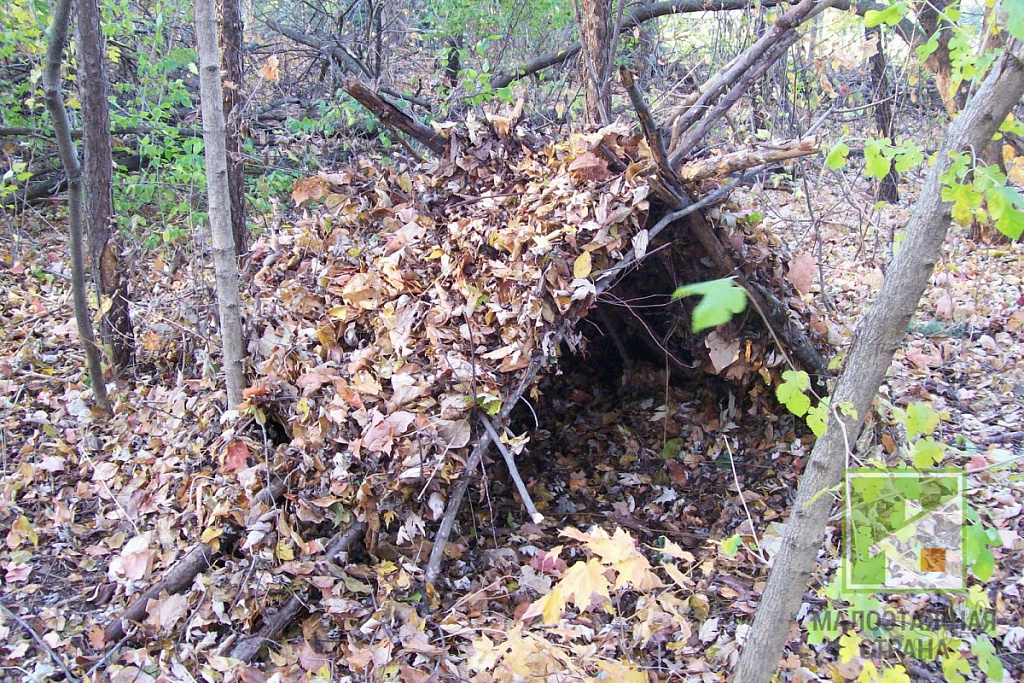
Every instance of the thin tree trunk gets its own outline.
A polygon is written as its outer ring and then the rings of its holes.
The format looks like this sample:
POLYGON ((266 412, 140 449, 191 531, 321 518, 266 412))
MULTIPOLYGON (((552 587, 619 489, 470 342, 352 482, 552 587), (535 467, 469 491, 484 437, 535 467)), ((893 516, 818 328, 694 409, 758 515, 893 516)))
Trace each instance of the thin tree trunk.
POLYGON ((940 176, 952 165, 948 153, 984 148, 1024 92, 1024 66, 1017 55, 1006 55, 997 62, 960 116, 951 124, 920 195, 900 249, 892 263, 876 303, 860 325, 844 371, 831 402, 833 406, 851 404, 856 414, 851 416, 833 413, 826 434, 816 443, 802 477, 793 510, 733 678, 740 683, 767 683, 775 672, 818 555, 833 501, 831 494, 820 495, 838 485, 847 459, 847 445, 855 442, 875 396, 930 277, 951 219, 949 204, 942 201, 940 176))
POLYGON ((86 293, 82 230, 82 170, 70 133, 70 125, 61 90, 61 64, 70 18, 70 0, 58 0, 53 11, 53 20, 47 46, 46 61, 42 76, 46 107, 53 121, 59 151, 68 179, 70 258, 72 270, 72 292, 76 322, 85 355, 94 397, 100 409, 108 415, 113 414, 107 394, 100 354, 92 328, 86 293))
POLYGON ((583 59, 583 73, 585 96, 585 122, 593 124, 606 124, 610 122, 611 102, 611 69, 614 60, 613 29, 612 23, 611 0, 577 0, 577 25, 581 40, 583 59))
POLYGON ((226 122, 226 145, 232 233, 236 255, 241 256, 247 251, 248 243, 245 216, 245 182, 241 130, 243 107, 242 89, 243 83, 243 22, 239 0, 216 0, 219 6, 221 65, 224 81, 223 109, 226 122))
POLYGON ((101 304, 100 340, 110 351, 112 363, 121 369, 130 365, 134 356, 134 333, 129 311, 128 282, 120 256, 122 252, 118 233, 113 226, 112 174, 113 169, 104 40, 97 0, 79 0, 76 6, 77 20, 76 40, 79 78, 77 82, 81 102, 84 191, 84 225, 89 249, 91 269, 98 300, 101 304))
MULTIPOLYGON (((870 57, 870 68, 873 96, 875 103, 874 112, 879 134, 885 137, 893 138, 895 127, 893 109, 893 90, 888 77, 886 56, 884 49, 883 35, 878 26, 865 29, 865 37, 869 40, 877 40, 877 51, 870 57)), ((877 189, 877 199, 890 203, 898 202, 898 174, 893 165, 887 175, 880 182, 877 189)))
POLYGON ((195 20, 200 68, 200 89, 205 149, 208 200, 224 361, 227 390, 228 409, 234 409, 242 400, 242 392, 245 386, 243 366, 244 346, 240 316, 238 270, 231 221, 222 84, 218 51, 217 22, 214 0, 195 0, 195 20))

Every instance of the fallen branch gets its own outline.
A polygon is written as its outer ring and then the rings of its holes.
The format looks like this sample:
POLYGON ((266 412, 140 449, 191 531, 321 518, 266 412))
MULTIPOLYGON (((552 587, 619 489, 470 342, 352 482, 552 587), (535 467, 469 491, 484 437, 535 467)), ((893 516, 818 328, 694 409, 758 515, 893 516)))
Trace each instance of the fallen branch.
MULTIPOLYGON (((118 641, 125 636, 128 623, 142 621, 146 618, 148 602, 159 597, 164 590, 169 594, 179 593, 191 584, 195 577, 210 567, 212 563, 225 547, 229 546, 243 534, 236 529, 221 536, 217 547, 201 542, 159 580, 136 598, 134 602, 126 608, 122 615, 107 625, 104 631, 104 639, 107 644, 118 641)), ((273 482, 271 486, 260 491, 253 499, 253 505, 269 505, 284 493, 286 480, 282 478, 273 482)))
POLYGON ((707 133, 712 125, 728 111, 746 90, 783 56, 790 46, 801 38, 796 28, 839 0, 802 0, 777 20, 754 44, 738 55, 701 88, 702 94, 672 125, 674 142, 679 132, 686 131, 699 121, 698 125, 674 145, 669 161, 673 167, 679 165, 682 160, 707 133))
POLYGON ((344 91, 354 98, 385 125, 397 129, 423 144, 435 154, 440 156, 444 151, 445 140, 432 128, 424 124, 401 109, 392 101, 372 90, 361 81, 355 78, 348 78, 343 85, 344 91))
POLYGON ((276 612, 265 619, 263 625, 257 634, 241 640, 235 645, 231 652, 230 657, 250 664, 256 657, 265 643, 274 641, 305 607, 304 601, 297 595, 292 595, 288 602, 276 612))
POLYGON ((539 513, 533 502, 517 468, 514 457, 501 440, 494 426, 489 418, 482 415, 479 419, 501 453, 509 470, 509 473, 513 480, 533 523, 538 524, 543 521, 543 515, 539 513))

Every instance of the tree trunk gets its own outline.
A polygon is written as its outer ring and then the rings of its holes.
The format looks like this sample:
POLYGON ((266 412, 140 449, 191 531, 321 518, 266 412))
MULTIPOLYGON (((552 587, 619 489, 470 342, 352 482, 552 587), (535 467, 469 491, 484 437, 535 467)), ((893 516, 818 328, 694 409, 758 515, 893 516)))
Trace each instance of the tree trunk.
POLYGON ((77 4, 77 47, 78 73, 87 76, 78 79, 77 84, 81 103, 84 192, 84 226, 89 249, 91 270, 97 295, 97 301, 101 302, 100 341, 109 349, 112 363, 121 369, 130 365, 134 356, 134 333, 129 311, 128 282, 120 256, 122 252, 118 233, 113 227, 112 172, 113 168, 111 145, 107 79, 105 68, 105 48, 98 3, 94 0, 80 0, 77 4))
POLYGON ((585 94, 585 122, 592 124, 606 124, 610 122, 611 102, 611 73, 614 60, 613 30, 611 6, 611 0, 579 0, 577 7, 577 27, 581 38, 584 86, 585 94))
POLYGON ((941 176, 951 165, 949 153, 982 148, 991 138, 1024 92, 1024 67, 1016 54, 1000 58, 960 116, 950 125, 907 227, 904 241, 887 274, 877 301, 860 325, 844 371, 831 402, 833 406, 848 404, 856 411, 852 417, 833 412, 826 434, 816 443, 799 486, 795 505, 733 678, 743 683, 768 683, 776 669, 815 564, 833 502, 831 494, 820 495, 839 484, 847 456, 846 444, 855 442, 875 396, 930 277, 951 219, 949 204, 941 201, 941 176))
POLYGON ((960 109, 956 92, 951 92, 952 84, 952 70, 949 49, 949 42, 953 29, 947 21, 942 18, 942 14, 949 6, 957 3, 948 0, 930 0, 921 2, 917 8, 918 20, 927 36, 937 35, 938 48, 924 60, 926 68, 934 75, 936 85, 948 115, 953 118, 960 109))
POLYGON ((245 385, 243 368, 244 346, 240 316, 238 272, 234 239, 232 230, 222 86, 218 51, 217 20, 214 0, 195 0, 195 19, 200 67, 200 90, 204 136, 209 213, 213 250, 227 391, 228 409, 234 409, 242 400, 242 392, 245 385))
POLYGON ((47 45, 46 60, 42 75, 46 108, 53 121, 59 151, 68 179, 69 228, 73 302, 77 327, 85 355, 94 397, 100 409, 108 415, 113 414, 107 393, 99 350, 93 331, 86 295, 85 272, 82 232, 82 170, 70 133, 70 125, 61 90, 61 65, 70 17, 70 0, 58 0, 53 10, 53 20, 47 45))
MULTIPOLYGON (((877 51, 870 57, 870 72, 872 84, 873 98, 876 103, 874 109, 876 123, 880 136, 894 138, 893 89, 888 78, 887 65, 884 49, 883 35, 878 27, 865 28, 865 36, 867 40, 877 40, 877 51)), ((876 199, 895 204, 898 200, 898 174, 893 165, 887 175, 878 184, 876 199)))
POLYGON ((241 129, 243 109, 242 93, 243 79, 243 23, 239 0, 216 0, 219 6, 221 65, 224 81, 223 109, 226 122, 226 143, 229 193, 231 210, 231 226, 236 255, 241 256, 247 251, 248 243, 245 216, 245 184, 241 129))

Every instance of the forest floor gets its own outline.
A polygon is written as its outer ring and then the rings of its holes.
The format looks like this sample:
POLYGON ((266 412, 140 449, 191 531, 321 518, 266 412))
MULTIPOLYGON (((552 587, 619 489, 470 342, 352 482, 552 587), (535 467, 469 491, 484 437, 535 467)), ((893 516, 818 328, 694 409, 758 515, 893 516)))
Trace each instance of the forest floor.
MULTIPOLYGON (((347 521, 333 501, 286 493, 287 514, 263 514, 264 524, 215 497, 216 471, 257 479, 264 474, 248 458, 282 440, 274 425, 249 418, 221 425, 210 335, 201 327, 211 316, 209 269, 157 257, 139 264, 135 289, 140 365, 116 384, 117 414, 108 420, 93 414, 71 304, 65 235, 59 221, 30 221, 0 239, 0 521, 6 537, 0 552, 0 666, 4 680, 57 680, 64 666, 79 680, 145 681, 282 680, 511 680, 517 676, 556 680, 722 680, 734 660, 759 596, 813 438, 762 386, 746 392, 716 380, 685 382, 643 353, 625 364, 612 345, 595 337, 588 357, 563 359, 559 375, 545 375, 527 410, 516 412, 513 432, 531 435, 518 467, 546 521, 530 523, 496 454, 488 463, 485 486, 473 485, 447 556, 443 588, 433 597, 415 588, 430 542, 408 548, 381 542, 372 558, 358 548, 329 573, 316 572, 319 603, 303 592, 313 610, 281 635, 262 664, 248 667, 228 659, 229 634, 250 632, 279 604, 292 579, 309 575, 324 545, 297 530, 301 522, 347 521), (200 540, 212 543, 229 523, 247 523, 246 549, 215 564, 182 595, 160 595, 135 637, 104 644, 103 629, 140 592, 200 540), (579 584, 589 579, 600 593, 602 577, 633 577, 606 588, 608 600, 594 600, 579 584), (552 598, 554 586, 572 587, 567 608, 552 598), (573 571, 577 584, 558 583, 573 571)), ((973 596, 885 596, 885 609, 912 614, 986 597, 995 615, 994 647, 1011 680, 1024 680, 1024 547, 1019 466, 984 468, 1024 454, 1024 243, 992 246, 972 241, 955 225, 905 342, 892 365, 875 425, 874 453, 891 454, 906 441, 884 408, 922 401, 945 413, 936 436, 950 447, 945 465, 972 469, 969 499, 998 532, 995 573, 973 596)), ((864 308, 881 285, 891 236, 907 220, 910 201, 874 213, 857 210, 873 201, 843 181, 815 187, 812 218, 801 187, 742 191, 732 201, 764 216, 763 229, 781 238, 791 252, 790 277, 802 277, 821 314, 811 322, 840 350, 849 342, 864 308)), ((869 665, 903 666, 912 680, 945 680, 938 662, 896 651, 841 653, 840 631, 816 637, 806 619, 833 600, 821 590, 836 572, 840 534, 838 514, 783 664, 785 680, 855 680, 869 665)), ((259 315, 272 319, 277 303, 263 300, 259 315)))

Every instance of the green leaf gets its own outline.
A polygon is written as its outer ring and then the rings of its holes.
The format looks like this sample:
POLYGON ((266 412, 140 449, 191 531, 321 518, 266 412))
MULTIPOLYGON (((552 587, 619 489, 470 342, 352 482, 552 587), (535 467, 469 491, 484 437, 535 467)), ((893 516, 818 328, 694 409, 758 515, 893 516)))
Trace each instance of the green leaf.
POLYGON ((734 283, 733 277, 693 284, 678 288, 673 294, 673 300, 688 296, 697 295, 703 297, 694 309, 692 316, 693 331, 696 332, 723 324, 731 320, 732 316, 743 311, 746 306, 746 290, 734 283))
POLYGON ((1019 40, 1024 40, 1024 0, 1003 0, 1002 4, 1002 8, 1006 13, 1007 17, 1006 30, 1015 38, 1019 40))
POLYGON ((844 143, 839 143, 827 154, 825 161, 827 167, 832 170, 838 170, 842 168, 846 165, 848 156, 850 152, 849 146, 844 143))
POLYGON ((908 439, 914 439, 922 435, 929 435, 934 432, 938 425, 940 416, 928 404, 919 402, 909 404, 906 411, 906 421, 905 426, 908 439))
POLYGON ((924 147, 908 142, 904 142, 902 146, 898 149, 894 160, 895 168, 898 173, 903 173, 921 164, 924 160, 923 151, 924 147))
POLYGON ((1004 185, 1000 187, 993 187, 987 190, 985 195, 988 211, 998 230, 1011 239, 1018 239, 1024 231, 1024 213, 1018 208, 1024 206, 1024 200, 1018 191, 1013 188, 1004 185))
POLYGON ((943 656, 942 667, 947 683, 964 683, 966 679, 963 674, 970 674, 970 666, 964 659, 957 650, 950 650, 943 656))
POLYGON ((907 11, 907 4, 902 2, 896 3, 882 11, 873 10, 869 10, 864 14, 865 22, 865 26, 869 28, 881 25, 883 23, 889 26, 893 26, 899 23, 907 11))
POLYGON ((958 183, 942 188, 942 200, 953 203, 951 211, 952 218, 959 224, 963 226, 969 225, 975 210, 981 207, 983 196, 971 185, 958 183))
POLYGON ((932 437, 926 437, 915 442, 912 459, 914 466, 919 469, 923 469, 933 467, 940 463, 945 453, 945 445, 940 442, 935 441, 932 437))
POLYGON ((964 560, 975 576, 982 581, 988 581, 994 572, 994 556, 989 547, 989 537, 983 526, 979 522, 965 526, 964 533, 965 540, 964 547, 964 560))
POLYGON ((807 412, 806 420, 809 427, 817 438, 821 438, 825 433, 827 429, 829 417, 829 402, 827 398, 819 402, 817 406, 810 408, 807 412))
POLYGON ((880 180, 884 179, 889 173, 892 165, 890 158, 884 153, 888 150, 888 146, 884 141, 874 140, 865 145, 865 166, 864 173, 868 176, 880 180))
POLYGON ((971 647, 971 650, 977 657, 978 666, 988 679, 996 681, 1002 681, 1004 677, 1004 669, 1002 664, 996 653, 995 648, 991 640, 986 635, 979 635, 971 647))
POLYGON ((810 398, 804 393, 810 386, 808 373, 801 371, 785 371, 783 375, 783 383, 778 386, 776 392, 778 400, 786 406, 789 411, 798 416, 804 416, 810 407, 810 398))
POLYGON ((832 605, 828 605, 819 613, 809 617, 806 623, 808 635, 807 642, 813 646, 820 646, 826 642, 830 642, 838 638, 842 631, 840 626, 841 618, 839 613, 832 605))
POLYGON ((734 556, 737 552, 742 543, 742 540, 739 534, 734 534, 733 536, 721 542, 721 548, 726 555, 730 557, 734 556))
POLYGON ((919 46, 916 50, 917 55, 922 62, 925 60, 938 49, 939 45, 938 40, 938 33, 936 33, 923 45, 919 46))
POLYGON ((661 456, 665 460, 671 460, 677 457, 681 450, 681 442, 679 438, 673 438, 666 441, 661 456))

